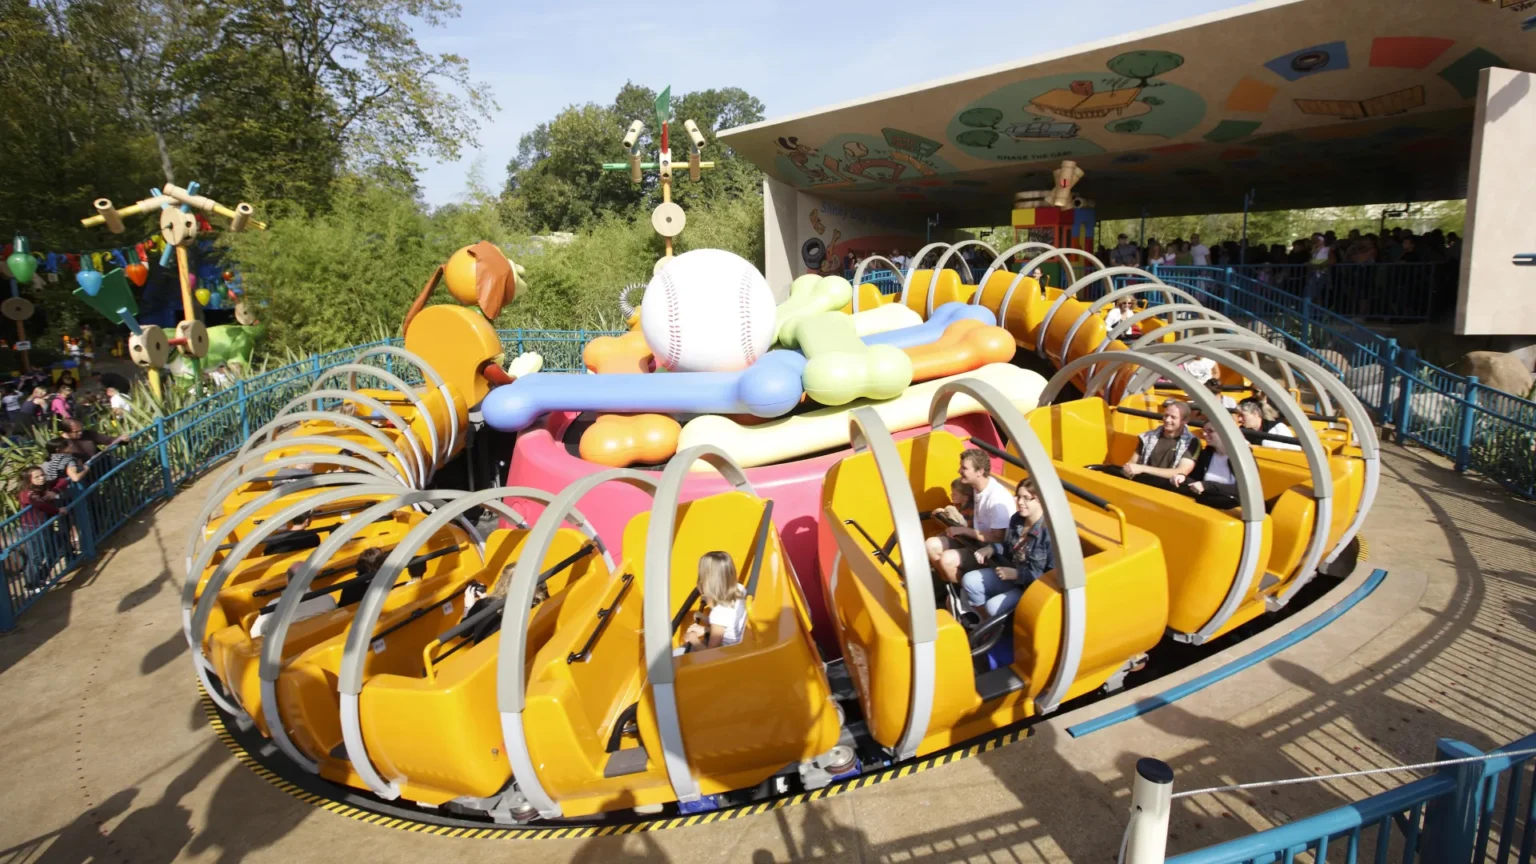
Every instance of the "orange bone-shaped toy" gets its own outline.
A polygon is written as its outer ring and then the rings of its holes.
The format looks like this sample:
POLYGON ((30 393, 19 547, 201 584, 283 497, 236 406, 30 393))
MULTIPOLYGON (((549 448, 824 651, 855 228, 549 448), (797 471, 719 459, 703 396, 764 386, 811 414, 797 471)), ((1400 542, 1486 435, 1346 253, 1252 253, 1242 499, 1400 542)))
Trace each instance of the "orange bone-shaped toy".
POLYGON ((651 373, 654 368, 652 353, 641 330, 636 328, 620 336, 603 336, 592 340, 583 351, 583 362, 589 372, 600 374, 617 373, 651 373))
POLYGON ((1005 363, 1011 361, 1016 351, 1016 343, 1010 332, 998 326, 990 326, 973 319, 962 319, 949 325, 939 339, 931 343, 904 349, 912 361, 914 383, 972 371, 991 363, 1005 363))
POLYGON ((636 415, 601 415, 582 435, 579 447, 580 456, 587 461, 611 467, 626 467, 633 464, 660 464, 675 455, 681 430, 680 424, 672 417, 658 414, 640 414, 636 415))

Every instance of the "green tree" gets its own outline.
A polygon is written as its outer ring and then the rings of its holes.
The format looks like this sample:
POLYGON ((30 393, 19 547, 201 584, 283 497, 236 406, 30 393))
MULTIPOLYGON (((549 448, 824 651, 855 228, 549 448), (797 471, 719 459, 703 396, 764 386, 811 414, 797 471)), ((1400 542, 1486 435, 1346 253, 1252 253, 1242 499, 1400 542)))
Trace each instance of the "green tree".
POLYGON ((324 203, 324 193, 342 166, 409 183, 421 154, 450 160, 475 142, 479 119, 495 107, 487 87, 470 79, 466 60, 454 54, 432 54, 422 49, 410 30, 413 20, 434 27, 460 12, 454 0, 214 0, 201 5, 202 27, 214 27, 219 35, 213 45, 179 68, 180 85, 200 95, 187 120, 199 132, 193 148, 199 162, 222 174, 236 174, 238 186, 250 196, 299 202, 311 209, 324 203))
MULTIPOLYGON (((627 220, 654 207, 661 197, 653 174, 647 173, 641 184, 633 184, 627 172, 601 170, 600 163, 624 161, 628 156, 620 141, 632 120, 641 119, 646 128, 638 142, 643 161, 652 161, 659 142, 653 107, 657 92, 630 82, 623 86, 610 105, 587 104, 569 107, 521 138, 518 155, 509 163, 504 202, 510 219, 537 231, 584 229, 610 216, 627 220)), ((759 195, 761 174, 753 165, 716 140, 719 130, 762 120, 762 102, 737 87, 691 92, 673 99, 671 147, 675 164, 673 199, 686 208, 745 195, 759 195), (686 119, 694 119, 707 142, 702 156, 717 166, 704 172, 697 184, 686 177, 686 159, 692 144, 681 124, 686 119)))

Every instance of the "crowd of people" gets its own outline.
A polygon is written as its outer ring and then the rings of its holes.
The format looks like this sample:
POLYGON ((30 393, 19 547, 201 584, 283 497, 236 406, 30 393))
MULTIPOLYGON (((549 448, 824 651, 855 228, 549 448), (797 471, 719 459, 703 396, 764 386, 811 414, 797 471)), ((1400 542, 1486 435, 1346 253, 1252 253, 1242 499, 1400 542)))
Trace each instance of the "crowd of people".
POLYGON ((1155 264, 1174 266, 1251 266, 1302 265, 1324 267, 1340 264, 1408 263, 1455 263, 1460 261, 1462 242, 1457 233, 1435 229, 1419 236, 1406 229, 1395 227, 1381 236, 1352 229, 1343 239, 1331 230, 1292 240, 1290 244, 1241 243, 1230 239, 1211 247, 1205 245, 1197 233, 1188 240, 1176 238, 1164 244, 1152 236, 1139 245, 1124 234, 1119 234, 1114 248, 1099 248, 1098 256, 1111 266, 1148 266, 1155 264))

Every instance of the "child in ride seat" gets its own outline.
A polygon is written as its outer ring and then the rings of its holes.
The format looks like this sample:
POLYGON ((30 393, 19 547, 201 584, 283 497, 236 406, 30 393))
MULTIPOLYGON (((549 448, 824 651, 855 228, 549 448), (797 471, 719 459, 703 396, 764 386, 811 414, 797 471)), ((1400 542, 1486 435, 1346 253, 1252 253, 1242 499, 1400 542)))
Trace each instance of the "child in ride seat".
POLYGON ((951 482, 951 503, 967 523, 971 522, 974 517, 975 492, 964 480, 957 478, 951 482))
POLYGON ((738 644, 741 640, 745 629, 746 613, 745 588, 739 583, 735 566, 729 554, 722 551, 712 551, 702 556, 699 563, 697 588, 701 599, 709 608, 707 624, 694 623, 685 631, 684 644, 687 652, 738 644))

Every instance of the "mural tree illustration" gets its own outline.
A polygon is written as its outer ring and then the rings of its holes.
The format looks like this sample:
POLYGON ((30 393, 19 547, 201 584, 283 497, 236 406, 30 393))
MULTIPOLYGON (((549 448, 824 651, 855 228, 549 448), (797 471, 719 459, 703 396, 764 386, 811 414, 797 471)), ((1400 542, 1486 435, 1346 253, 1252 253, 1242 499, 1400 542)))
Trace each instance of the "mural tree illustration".
POLYGON ((960 123, 967 126, 979 128, 993 127, 1003 119, 1003 112, 992 108, 976 108, 962 112, 958 118, 960 123))
POLYGON ((1142 50, 1124 53, 1109 60, 1106 65, 1111 71, 1126 77, 1139 79, 1137 87, 1145 88, 1151 78, 1164 74, 1183 65, 1185 59, 1180 55, 1171 52, 1142 50))

